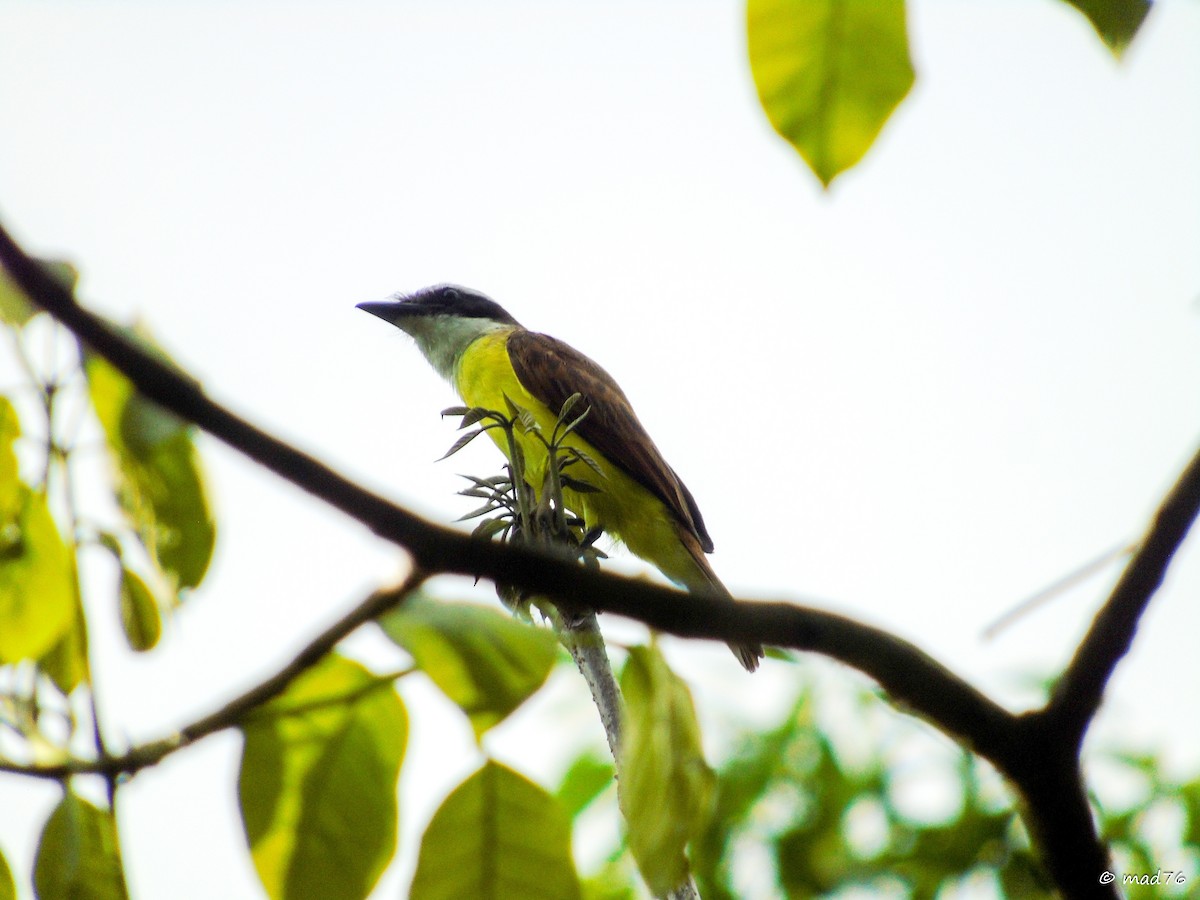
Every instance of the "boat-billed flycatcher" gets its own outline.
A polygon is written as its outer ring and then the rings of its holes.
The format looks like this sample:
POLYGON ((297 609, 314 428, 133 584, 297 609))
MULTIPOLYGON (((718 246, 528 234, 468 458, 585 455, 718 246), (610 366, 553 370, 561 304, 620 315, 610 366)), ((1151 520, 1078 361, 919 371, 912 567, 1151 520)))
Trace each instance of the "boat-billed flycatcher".
MULTIPOLYGON (((704 556, 714 548, 694 498, 649 437, 621 388, 597 363, 557 339, 524 329, 505 309, 479 292, 453 285, 439 285, 387 301, 362 303, 357 306, 411 335, 430 364, 452 384, 468 406, 507 411, 506 399, 531 413, 547 435, 552 432, 564 400, 576 393, 582 395, 575 408, 591 410, 567 440, 598 464, 605 476, 595 492, 582 493, 564 489, 564 502, 592 528, 599 527, 622 542, 636 555, 657 567, 668 579, 690 590, 714 590, 729 595, 704 556)), ((540 486, 548 458, 544 445, 518 433, 531 482, 540 486)), ((747 671, 754 671, 763 653, 759 645, 729 645, 747 671)), ((503 439, 491 431, 502 451, 508 452, 503 439)))

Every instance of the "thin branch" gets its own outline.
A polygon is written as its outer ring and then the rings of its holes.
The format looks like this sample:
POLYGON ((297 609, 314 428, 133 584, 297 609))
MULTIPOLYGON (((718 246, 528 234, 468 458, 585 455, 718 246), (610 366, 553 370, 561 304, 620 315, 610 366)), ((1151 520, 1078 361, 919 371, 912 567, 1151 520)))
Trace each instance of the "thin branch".
POLYGON ((614 761, 618 760, 618 750, 620 742, 621 694, 613 672, 595 614, 590 613, 569 624, 564 623, 556 628, 561 641, 571 655, 588 686, 599 714, 614 761))
POLYGON ((145 768, 156 764, 170 754, 214 733, 240 724, 250 714, 283 692, 291 682, 318 662, 343 639, 361 625, 376 618, 399 604, 428 577, 427 573, 414 568, 400 585, 374 592, 352 610, 313 639, 291 660, 273 675, 215 711, 182 728, 174 735, 135 747, 123 754, 103 757, 95 760, 73 760, 51 765, 24 765, 0 760, 0 771, 56 780, 82 774, 99 774, 108 777, 118 774, 132 775, 145 768))
POLYGON ((984 629, 981 635, 983 640, 991 640, 1018 620, 1024 617, 1043 605, 1086 580, 1119 558, 1133 553, 1138 548, 1135 543, 1122 542, 1045 586, 1000 615, 984 629))

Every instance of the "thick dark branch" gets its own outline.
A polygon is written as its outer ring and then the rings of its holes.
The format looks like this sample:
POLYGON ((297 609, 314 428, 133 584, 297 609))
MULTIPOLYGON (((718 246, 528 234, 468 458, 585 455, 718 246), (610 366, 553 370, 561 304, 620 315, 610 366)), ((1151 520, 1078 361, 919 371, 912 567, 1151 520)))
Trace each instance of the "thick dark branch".
POLYGON ((1200 455, 1200 451, 1192 459, 1160 507, 1152 524, 1106 603, 1096 617, 1069 665, 1056 684, 1050 702, 1041 714, 1054 723, 1054 730, 1077 752, 1085 732, 1100 705, 1107 684, 1119 662, 1131 646, 1141 617, 1164 578, 1171 561, 1200 512, 1200 455))
POLYGON ((281 694, 293 680, 320 661, 343 639, 360 626, 373 620, 397 605, 426 579, 425 573, 413 570, 400 586, 374 592, 361 603, 310 641, 297 655, 273 675, 211 713, 182 728, 175 735, 140 745, 123 754, 107 756, 94 760, 70 760, 56 765, 23 765, 0 760, 0 771, 58 780, 81 774, 134 774, 142 769, 156 764, 172 753, 216 732, 238 725, 247 715, 281 694))

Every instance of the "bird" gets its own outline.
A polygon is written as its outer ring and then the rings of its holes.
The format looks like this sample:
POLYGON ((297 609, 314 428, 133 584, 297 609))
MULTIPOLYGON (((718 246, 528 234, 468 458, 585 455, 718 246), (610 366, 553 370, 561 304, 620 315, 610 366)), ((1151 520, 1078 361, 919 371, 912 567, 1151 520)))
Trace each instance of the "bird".
MULTIPOLYGON (((512 405, 530 412, 545 434, 551 434, 565 400, 578 393, 575 410, 588 412, 566 441, 596 463, 603 477, 586 493, 564 487, 563 502, 592 529, 598 528, 625 545, 635 555, 656 567, 668 580, 688 590, 731 597, 706 558, 714 546, 693 495, 661 455, 617 381, 594 361, 559 339, 527 329, 499 304, 479 291, 453 284, 438 284, 409 294, 397 293, 387 300, 358 303, 357 307, 389 323, 411 336, 424 357, 441 376, 448 380, 468 406, 503 411, 512 405)), ((548 463, 545 446, 517 431, 530 481, 537 486, 548 463)), ((764 652, 759 644, 730 642, 730 648, 746 671, 754 672, 764 652)), ((509 453, 505 438, 494 429, 488 430, 504 454, 509 453)))

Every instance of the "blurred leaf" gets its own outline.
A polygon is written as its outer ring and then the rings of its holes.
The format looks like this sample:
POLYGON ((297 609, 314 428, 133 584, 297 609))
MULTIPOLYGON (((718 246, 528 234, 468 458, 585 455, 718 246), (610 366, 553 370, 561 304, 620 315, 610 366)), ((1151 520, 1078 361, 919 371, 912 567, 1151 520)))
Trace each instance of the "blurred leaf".
MULTIPOLYGON (((47 675, 64 696, 69 695, 79 684, 90 680, 90 663, 88 657, 88 643, 82 608, 78 596, 72 596, 72 622, 62 636, 38 661, 38 668, 47 675)), ((74 560, 71 559, 71 576, 73 582, 76 578, 74 560)))
POLYGON ((1109 50, 1119 59, 1137 34, 1152 6, 1150 0, 1066 0, 1064 1, 1084 14, 1109 50))
POLYGON ((615 785, 615 765, 608 759, 588 750, 577 757, 564 775, 556 793, 557 798, 567 812, 569 818, 573 820, 601 794, 609 788, 615 785))
POLYGON ((583 895, 584 900, 639 900, 640 895, 634 886, 636 877, 633 872, 626 870, 632 868, 619 861, 608 862, 600 871, 585 878, 582 883, 583 895))
POLYGON ((357 663, 332 654, 299 677, 279 696, 241 724, 245 740, 239 776, 239 800, 246 836, 261 881, 272 899, 303 900, 317 896, 325 900, 358 900, 368 895, 394 853, 397 830, 397 782, 408 734, 407 713, 397 693, 357 663))
POLYGON ((744 734, 731 757, 721 766, 718 776, 715 810, 705 831, 693 839, 691 856, 694 874, 701 894, 707 900, 722 900, 733 897, 731 881, 732 875, 726 851, 734 841, 736 833, 750 818, 754 807, 768 795, 777 780, 806 784, 811 778, 815 726, 812 715, 812 696, 810 687, 802 685, 793 708, 783 717, 779 726, 771 730, 744 734))
POLYGON ((130 648, 137 652, 148 651, 158 643, 161 633, 161 619, 157 601, 147 585, 137 574, 122 566, 119 587, 119 606, 122 628, 130 648))
POLYGON ((0 267, 0 321, 7 325, 19 328, 25 325, 37 310, 2 267, 0 267))
POLYGON ((118 852, 116 824, 112 812, 98 808, 69 790, 51 815, 41 835, 35 864, 34 883, 39 900, 126 900, 127 892, 118 852))
MULTIPOLYGON (((803 784, 803 801, 800 814, 795 817, 789 829, 776 839, 775 848, 780 880, 791 894, 828 893, 844 880, 851 880, 860 867, 842 829, 844 812, 873 778, 862 780, 850 777, 839 764, 832 744, 824 734, 815 729, 804 737, 803 784)), ((915 896, 928 896, 919 892, 915 896)))
POLYGON ((1015 857, 999 871, 999 880, 1004 892, 1003 896, 1025 898, 1029 900, 1051 900, 1056 896, 1055 892, 1047 887, 1044 876, 1039 871, 1031 858, 1015 857))
POLYGON ((13 443, 21 433, 18 415, 10 400, 4 396, 0 396, 0 523, 7 523, 14 519, 19 513, 22 495, 22 489, 19 473, 19 467, 13 443))
POLYGON ((787 648, 771 647, 770 646, 763 648, 766 658, 795 664, 800 663, 805 657, 798 651, 791 650, 787 648))
POLYGON ((773 127, 794 146, 826 187, 840 173, 857 163, 873 143, 891 113, 910 90, 915 78, 909 54, 904 0, 749 0, 747 16, 750 65, 760 100, 773 127))
POLYGON ((626 702, 619 767, 623 806, 628 826, 628 843, 646 882, 657 896, 680 886, 689 872, 684 850, 689 840, 703 831, 710 815, 716 778, 703 759, 700 732, 688 686, 669 669, 659 649, 652 647, 632 647, 621 677, 621 688, 626 702))
POLYGON ((521 775, 491 760, 452 792, 435 813, 422 838, 416 870, 409 896, 410 900, 459 900, 478 897, 493 900, 570 900, 580 897, 580 888, 570 850, 570 828, 567 817, 553 797, 521 775))
MULTIPOLYGON (((193 438, 194 428, 137 393, 128 379, 99 356, 88 355, 86 365, 90 395, 117 467, 119 503, 137 530, 142 542, 176 591, 194 588, 202 581, 211 559, 215 538, 215 527, 193 438)), ((140 343, 150 348, 166 362, 170 361, 142 335, 136 336, 140 343)))
POLYGON ((1183 843, 1188 846, 1200 847, 1200 777, 1179 787, 1178 794, 1186 816, 1183 838, 1183 843))
POLYGON ((502 720, 542 686, 555 662, 558 642, 548 630, 527 625, 497 611, 479 605, 442 602, 418 593, 378 622, 389 638, 408 652, 427 675, 469 717, 477 739, 502 720))
MULTIPOLYGON (((2 267, 0 267, 0 322, 19 328, 25 325, 38 309, 25 295, 2 267)), ((78 278, 78 272, 71 263, 59 260, 40 260, 40 265, 64 285, 73 290, 78 278)))
POLYGON ((51 648, 72 625, 74 607, 73 558, 63 541, 42 495, 20 484, 18 488, 19 506, 16 516, 0 523, 0 662, 11 662, 40 656, 51 648))
POLYGON ((11 870, 2 851, 0 851, 0 900, 16 900, 16 889, 11 870))

